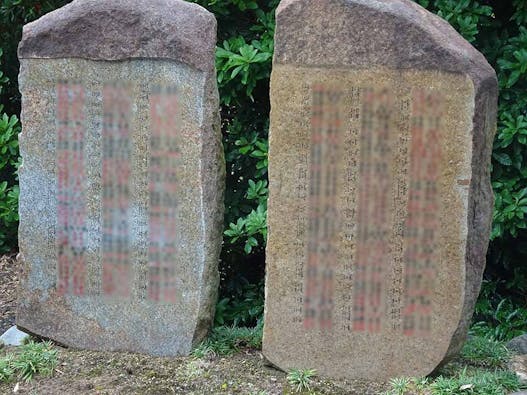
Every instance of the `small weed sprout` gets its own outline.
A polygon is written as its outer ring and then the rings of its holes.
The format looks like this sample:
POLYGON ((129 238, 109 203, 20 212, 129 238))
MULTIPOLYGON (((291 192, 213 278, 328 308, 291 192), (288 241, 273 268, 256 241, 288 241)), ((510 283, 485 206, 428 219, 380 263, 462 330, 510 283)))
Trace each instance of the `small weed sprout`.
POLYGON ((390 384, 392 388, 392 391, 388 393, 391 395, 405 395, 410 389, 412 383, 412 379, 410 378, 404 377, 400 377, 398 378, 394 378, 390 380, 390 384))
POLYGON ((196 358, 202 358, 213 359, 216 357, 216 353, 215 348, 210 340, 211 339, 207 339, 201 343, 196 347, 192 350, 191 355, 196 358))
POLYGON ((204 366, 202 362, 198 360, 193 360, 188 363, 185 368, 185 373, 186 377, 190 379, 194 379, 198 377, 204 373, 204 366))
POLYGON ((429 379, 426 377, 420 377, 422 378, 417 378, 413 380, 415 385, 415 387, 417 390, 422 392, 426 390, 429 384, 429 379))
POLYGON ((312 382, 312 378, 316 376, 316 370, 312 369, 300 370, 302 369, 294 369, 290 370, 287 376, 287 380, 296 392, 301 392, 305 390, 310 391, 310 386, 312 382))
POLYGON ((38 341, 38 339, 30 335, 25 337, 24 337, 22 341, 22 345, 26 345, 32 343, 37 343, 38 341))

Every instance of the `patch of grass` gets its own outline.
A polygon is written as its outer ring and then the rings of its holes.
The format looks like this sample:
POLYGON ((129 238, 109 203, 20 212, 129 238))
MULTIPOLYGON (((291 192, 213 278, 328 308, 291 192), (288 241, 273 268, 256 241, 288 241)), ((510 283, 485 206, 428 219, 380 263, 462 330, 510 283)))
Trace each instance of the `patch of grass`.
POLYGON ((8 382, 12 379, 14 374, 13 361, 13 356, 9 354, 1 358, 0 359, 0 382, 8 382))
POLYGON ((236 352, 240 349, 246 347, 257 349, 261 348, 263 325, 260 324, 254 328, 238 327, 232 327, 222 326, 214 328, 210 336, 203 342, 193 350, 192 355, 199 358, 208 357, 213 357, 219 355, 230 355, 236 352))
POLYGON ((521 335, 527 331, 527 309, 522 301, 514 301, 510 298, 504 297, 498 292, 498 288, 508 287, 512 289, 516 288, 507 286, 504 281, 490 281, 484 280, 481 293, 476 305, 474 316, 475 321, 470 330, 471 334, 483 337, 489 337, 497 340, 506 342, 517 336, 521 335))
POLYGON ((450 376, 442 375, 432 380, 425 379, 405 378, 397 378, 390 381, 392 389, 385 394, 388 395, 494 395, 502 395, 517 391, 521 388, 519 381, 515 374, 509 371, 500 369, 488 370, 477 368, 469 370, 466 368, 450 376))
POLYGON ((390 381, 391 390, 387 392, 387 395, 394 395, 417 394, 422 394, 426 387, 427 382, 428 384, 428 379, 419 379, 407 377, 398 377, 400 378, 395 378, 390 381))
POLYGON ((478 395, 502 395, 520 390, 520 384, 518 378, 513 372, 498 369, 491 371, 477 369, 469 373, 465 369, 457 375, 452 377, 445 377, 441 376, 435 379, 430 386, 433 395, 463 394, 478 395))
POLYGON ((300 370, 302 369, 294 369, 289 372, 287 376, 287 380, 296 392, 310 391, 310 387, 312 380, 316 375, 316 370, 312 369, 300 370))
POLYGON ((20 378, 27 381, 31 380, 36 374, 40 374, 44 376, 48 376, 52 374, 57 364, 57 351, 53 347, 51 342, 36 343, 32 341, 23 346, 22 352, 15 361, 14 365, 19 374, 20 378))
POLYGON ((57 353, 51 342, 38 343, 31 341, 21 347, 20 353, 16 354, 9 354, 0 358, 0 381, 8 382, 16 377, 29 382, 35 375, 39 374, 44 376, 48 376, 52 374, 57 364, 57 353))
POLYGON ((503 343, 492 339, 474 336, 469 339, 462 350, 461 357, 469 363, 476 366, 493 368, 502 367, 507 363, 510 358, 510 353, 503 343))
POLYGON ((385 394, 388 395, 404 395, 408 394, 417 395, 430 395, 429 382, 429 378, 416 378, 403 377, 390 380, 390 384, 392 389, 385 394))

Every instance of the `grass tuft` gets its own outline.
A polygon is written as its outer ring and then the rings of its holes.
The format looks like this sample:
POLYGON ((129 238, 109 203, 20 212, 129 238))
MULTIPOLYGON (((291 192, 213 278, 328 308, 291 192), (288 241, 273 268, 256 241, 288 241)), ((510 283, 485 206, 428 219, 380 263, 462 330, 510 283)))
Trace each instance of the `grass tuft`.
POLYGON ((12 357, 11 353, 0 358, 0 382, 7 382, 11 381, 15 373, 13 365, 13 355, 12 357))
POLYGON ((504 367, 510 358, 510 353, 503 343, 498 341, 482 337, 471 337, 465 345, 461 353, 462 358, 467 362, 475 366, 491 368, 497 368, 504 367))
POLYGON ((394 395, 403 395, 410 391, 413 386, 413 380, 412 378, 404 377, 397 377, 399 378, 394 378, 389 381, 390 385, 392 388, 390 392, 387 394, 394 395))
POLYGON ((287 376, 287 380, 293 389, 297 392, 310 391, 310 387, 312 380, 312 378, 316 376, 316 370, 312 369, 303 370, 299 369, 294 369, 289 372, 287 376))
POLYGON ((20 353, 16 354, 8 354, 0 358, 0 382, 8 382, 12 380, 16 377, 22 380, 29 381, 37 374, 48 376, 52 375, 57 364, 57 352, 54 348, 51 342, 38 343, 31 340, 30 342, 21 346, 20 353))
POLYGON ((469 370, 466 368, 452 375, 442 375, 432 380, 425 379, 405 378, 398 378, 390 380, 391 389, 385 395, 504 395, 521 389, 520 383, 516 375, 512 372, 499 369, 489 370, 482 368, 473 368, 469 370))
POLYGON ((478 369, 469 374, 465 369, 457 375, 452 377, 445 377, 441 376, 434 380, 430 387, 433 395, 459 394, 482 395, 501 395, 520 390, 520 384, 518 378, 514 373, 509 371, 496 369, 495 371, 490 371, 478 369))
POLYGON ((238 351, 239 349, 247 347, 257 349, 261 348, 263 326, 261 324, 253 328, 239 327, 232 327, 222 326, 214 328, 210 336, 203 342, 193 350, 192 355, 199 358, 208 357, 214 357, 218 355, 230 355, 238 351))

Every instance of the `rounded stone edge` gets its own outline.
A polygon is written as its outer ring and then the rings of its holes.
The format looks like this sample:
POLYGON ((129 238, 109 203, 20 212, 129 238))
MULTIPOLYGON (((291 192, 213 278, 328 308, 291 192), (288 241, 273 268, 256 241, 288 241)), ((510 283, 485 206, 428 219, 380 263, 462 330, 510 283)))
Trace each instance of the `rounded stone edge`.
POLYGON ((214 69, 217 23, 214 15, 199 5, 181 0, 118 0, 101 2, 100 0, 75 0, 70 4, 51 12, 24 26, 22 39, 18 46, 18 59, 45 58, 80 58, 90 60, 114 61, 134 59, 168 59, 183 63, 202 71, 210 71, 214 69))
POLYGON ((452 336, 450 344, 445 356, 439 367, 443 366, 458 355, 466 341, 477 299, 480 293, 492 225, 492 215, 494 207, 494 196, 490 179, 491 158, 494 138, 497 130, 498 94, 499 87, 496 74, 494 72, 473 78, 475 90, 475 112, 473 118, 472 141, 472 177, 469 188, 467 225, 469 230, 467 237, 465 265, 465 291, 459 324, 452 336))
POLYGON ((478 79, 478 74, 496 74, 483 55, 467 41, 446 21, 410 0, 282 0, 276 10, 276 21, 274 62, 280 64, 294 64, 318 67, 337 67, 361 69, 375 67, 384 67, 395 69, 437 70, 457 74, 467 74, 464 70, 472 70, 468 74, 474 79, 478 79), (306 50, 302 45, 306 35, 303 31, 291 32, 296 26, 300 29, 306 29, 310 22, 305 19, 305 14, 322 15, 316 8, 349 7, 349 11, 336 14, 345 25, 334 24, 327 22, 329 15, 322 16, 328 28, 319 30, 319 51, 306 50), (389 41, 376 53, 371 50, 371 44, 379 33, 387 30, 389 25, 394 30, 386 37, 389 41), (373 25, 368 18, 358 18, 360 16, 376 17, 383 22, 373 25), (361 22, 357 24, 349 24, 351 11, 358 14, 354 17, 361 22), (288 45, 279 38, 285 33, 282 29, 287 30, 288 45), (331 41, 339 43, 328 51, 331 41), (420 46, 410 44, 420 42, 420 46))
POLYGON ((208 74, 204 84, 205 106, 206 110, 201 127, 202 139, 201 158, 201 174, 202 196, 201 207, 204 244, 203 259, 203 269, 201 276, 200 302, 197 311, 197 318, 192 340, 192 347, 198 346, 210 332, 214 319, 219 292, 220 274, 218 269, 223 240, 224 204, 226 168, 221 131, 221 118, 219 108, 219 94, 216 79, 216 74, 215 70, 208 74))

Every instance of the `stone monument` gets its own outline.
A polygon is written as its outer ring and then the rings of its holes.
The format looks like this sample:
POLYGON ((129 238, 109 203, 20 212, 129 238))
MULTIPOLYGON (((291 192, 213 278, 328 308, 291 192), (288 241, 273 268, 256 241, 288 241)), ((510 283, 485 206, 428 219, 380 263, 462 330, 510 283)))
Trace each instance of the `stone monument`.
POLYGON ((497 83, 495 72, 482 56, 446 22, 409 0, 283 0, 278 8, 271 90, 270 152, 266 301, 263 352, 268 360, 282 369, 311 368, 331 377, 379 379, 426 375, 461 349, 480 288, 492 220, 493 198, 489 176, 491 151, 496 127, 497 83))
POLYGON ((213 318, 219 279, 217 268, 222 239, 223 203, 225 168, 221 138, 215 67, 216 22, 214 16, 200 6, 180 0, 75 0, 70 4, 25 26, 19 49, 23 131, 19 140, 24 165, 20 171, 20 224, 19 241, 24 270, 17 314, 17 325, 35 334, 75 348, 134 351, 156 355, 186 355, 207 333, 213 318))

